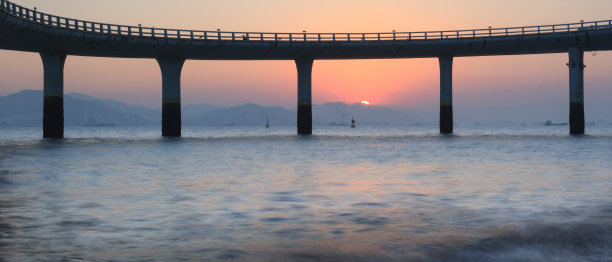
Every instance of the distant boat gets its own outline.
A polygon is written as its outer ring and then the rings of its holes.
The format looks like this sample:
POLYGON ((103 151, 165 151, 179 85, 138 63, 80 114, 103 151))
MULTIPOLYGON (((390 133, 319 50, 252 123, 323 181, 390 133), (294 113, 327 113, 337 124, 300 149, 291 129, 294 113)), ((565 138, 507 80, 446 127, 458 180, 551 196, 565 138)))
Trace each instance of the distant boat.
POLYGON ((544 125, 547 126, 564 126, 569 124, 567 123, 553 123, 549 120, 545 122, 544 125))
POLYGON ((268 119, 266 124, 266 128, 269 128, 269 119, 268 119))
POLYGON ((351 123, 351 128, 355 128, 355 120, 356 119, 352 118, 351 123))

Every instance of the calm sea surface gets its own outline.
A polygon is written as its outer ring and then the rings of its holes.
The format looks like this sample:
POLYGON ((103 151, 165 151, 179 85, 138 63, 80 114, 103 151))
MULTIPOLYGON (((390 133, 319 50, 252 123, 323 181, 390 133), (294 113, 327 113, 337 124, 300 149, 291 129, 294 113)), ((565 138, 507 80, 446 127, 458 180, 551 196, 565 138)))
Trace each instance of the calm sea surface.
POLYGON ((183 139, 161 139, 159 128, 67 127, 65 140, 42 140, 41 128, 0 128, 0 261, 397 261, 612 261, 612 125, 587 126, 587 136, 568 136, 568 127, 522 126, 457 126, 455 136, 439 135, 436 126, 414 127, 315 127, 313 136, 296 136, 294 127, 257 127, 183 128, 183 139))

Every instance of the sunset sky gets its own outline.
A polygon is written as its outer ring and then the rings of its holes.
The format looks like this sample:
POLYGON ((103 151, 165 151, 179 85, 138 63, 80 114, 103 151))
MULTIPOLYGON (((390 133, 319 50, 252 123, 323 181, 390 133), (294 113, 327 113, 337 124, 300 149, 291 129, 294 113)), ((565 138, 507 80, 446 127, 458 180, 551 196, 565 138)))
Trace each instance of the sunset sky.
MULTIPOLYGON (((13 0, 18 4, 52 14, 86 20, 121 24, 190 29, 267 32, 374 32, 440 30, 538 25, 612 19, 612 0, 522 0, 508 1, 462 0, 415 1, 407 0, 343 0, 339 1, 321 0, 298 1, 276 0, 175 0, 13 0)), ((568 103, 568 85, 567 53, 540 55, 455 58, 454 67, 453 93, 456 119, 475 121, 491 121, 501 116, 504 120, 517 122, 542 120, 567 121, 568 103)), ((313 103, 336 102, 355 103, 366 100, 375 105, 387 105, 400 107, 434 116, 439 106, 439 72, 437 59, 359 60, 315 60, 313 70, 313 103)), ((292 109, 296 108, 297 76, 294 61, 201 61, 187 60, 182 73, 182 104, 204 103, 221 106, 231 106, 251 102, 267 106, 276 105, 292 109)), ((130 104, 156 108, 161 107, 161 77, 158 65, 151 59, 117 59, 68 56, 65 70, 65 93, 78 92, 102 98, 110 98, 130 104)), ((612 52, 585 53, 585 109, 587 121, 612 118, 612 57, 612 52)), ((0 96, 26 89, 42 89, 42 64, 38 54, 0 50, 0 96)))

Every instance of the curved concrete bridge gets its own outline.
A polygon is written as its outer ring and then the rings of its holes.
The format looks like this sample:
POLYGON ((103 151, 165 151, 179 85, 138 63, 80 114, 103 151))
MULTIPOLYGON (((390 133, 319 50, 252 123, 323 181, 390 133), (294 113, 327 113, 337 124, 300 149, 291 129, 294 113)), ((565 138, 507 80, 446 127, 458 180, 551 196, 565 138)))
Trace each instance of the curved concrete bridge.
POLYGON ((438 57, 440 64, 440 133, 453 133, 452 92, 452 67, 453 57, 472 56, 560 53, 567 52, 569 56, 570 94, 570 134, 584 134, 583 63, 583 52, 588 51, 612 50, 612 20, 522 27, 416 32, 358 33, 276 33, 208 31, 158 28, 101 23, 56 16, 23 7, 6 0, 0 0, 0 49, 41 53, 44 70, 44 104, 43 137, 63 137, 63 71, 66 55, 129 58, 153 58, 158 61, 162 74, 162 136, 181 136, 180 89, 180 76, 183 63, 187 59, 216 60, 295 60, 298 73, 298 101, 297 126, 298 134, 312 134, 311 89, 311 76, 313 59, 357 59, 438 57))

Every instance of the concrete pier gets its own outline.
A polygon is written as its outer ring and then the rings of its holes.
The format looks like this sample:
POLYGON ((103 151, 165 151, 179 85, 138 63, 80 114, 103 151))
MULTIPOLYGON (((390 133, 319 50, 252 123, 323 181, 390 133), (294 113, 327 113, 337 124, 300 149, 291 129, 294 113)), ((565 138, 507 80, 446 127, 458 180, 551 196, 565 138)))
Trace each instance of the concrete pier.
POLYGON ((312 134, 312 105, 311 82, 312 67, 313 63, 313 59, 299 59, 295 60, 298 73, 298 99, 297 122, 297 130, 298 134, 312 134))
POLYGON ((162 75, 162 136, 169 137, 181 137, 181 113, 180 90, 180 78, 182 69, 185 59, 181 58, 157 58, 157 61, 160 67, 162 75))
POLYGON ((453 119, 452 96, 452 70, 453 56, 439 56, 440 76, 440 133, 447 134, 453 133, 453 119))
POLYGON ((64 118, 63 95, 63 89, 64 67, 67 54, 59 54, 39 53, 42 59, 44 71, 44 78, 43 123, 43 138, 63 138, 64 134, 64 118))
POLYGON ((581 48, 575 47, 569 47, 569 61, 568 65, 569 69, 570 95, 569 93, 570 103, 570 112, 569 116, 570 134, 575 135, 584 134, 585 119, 584 114, 584 67, 583 58, 584 52, 581 48))

